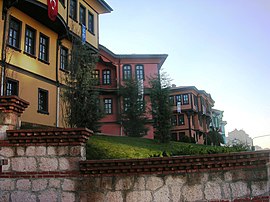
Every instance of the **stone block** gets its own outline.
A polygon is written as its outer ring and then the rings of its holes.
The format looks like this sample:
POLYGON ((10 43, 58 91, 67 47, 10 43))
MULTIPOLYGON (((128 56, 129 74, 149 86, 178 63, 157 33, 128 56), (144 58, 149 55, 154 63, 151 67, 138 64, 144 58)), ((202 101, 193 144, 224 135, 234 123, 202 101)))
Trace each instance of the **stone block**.
POLYGON ((46 189, 48 184, 48 180, 46 179, 36 179, 38 180, 33 180, 32 183, 32 191, 41 191, 46 189))
POLYGON ((141 190, 141 191, 146 189, 146 182, 145 177, 135 177, 135 180, 133 189, 134 191, 141 190))
POLYGON ((11 179, 4 179, 0 180, 0 190, 3 191, 13 191, 15 188, 15 181, 11 179))
POLYGON ((0 194, 0 201, 3 202, 9 202, 10 200, 10 192, 5 191, 1 191, 0 194))
POLYGON ((171 198, 172 202, 177 202, 182 201, 181 198, 181 191, 183 184, 182 186, 180 185, 170 185, 171 194, 171 198))
POLYGON ((58 199, 58 195, 57 191, 53 190, 48 190, 40 192, 40 195, 38 196, 39 200, 39 202, 55 202, 59 201, 58 199))
POLYGON ((231 185, 232 194, 233 198, 237 198, 249 196, 250 194, 250 189, 249 189, 247 184, 246 182, 238 181, 239 182, 231 183, 230 187, 231 185))
POLYGON ((106 190, 112 190, 113 188, 113 186, 112 177, 102 177, 101 180, 101 188, 105 189, 106 190))
POLYGON ((79 146, 72 146, 74 147, 70 147, 70 156, 81 156, 83 153, 83 148, 85 147, 79 146))
POLYGON ((187 186, 189 185, 184 185, 182 189, 182 195, 183 199, 181 200, 186 201, 201 201, 203 200, 203 196, 202 185, 198 184, 197 185, 187 186))
POLYGON ((164 184, 164 180, 162 178, 154 176, 150 176, 146 178, 146 190, 149 190, 154 191, 163 186, 164 184))
POLYGON ((54 158, 53 158, 42 157, 38 159, 39 165, 39 169, 42 171, 54 171, 58 170, 58 159, 54 158))
POLYGON ((16 147, 16 151, 18 156, 25 156, 25 147, 16 147))
POLYGON ((154 198, 154 201, 157 202, 163 202, 170 201, 170 195, 169 190, 167 186, 164 186, 161 188, 153 194, 154 198))
POLYGON ((107 193, 106 196, 106 200, 104 201, 113 202, 121 202, 125 201, 123 199, 122 193, 123 192, 119 191, 112 192, 111 191, 107 193))
POLYGON ((26 148, 26 155, 29 156, 45 156, 46 154, 46 147, 42 146, 30 146, 26 148))
POLYGON ((62 189, 65 191, 76 191, 76 181, 75 180, 65 179, 63 180, 62 189))
POLYGON ((116 179, 115 190, 128 190, 132 188, 134 180, 134 177, 127 176, 125 177, 117 177, 116 179))
POLYGON ((10 147, 1 147, 1 156, 8 158, 13 157, 15 153, 14 150, 14 148, 10 147))
POLYGON ((231 172, 228 172, 224 173, 224 180, 227 182, 231 182, 233 178, 233 176, 231 172))
POLYGON ((31 186, 31 183, 29 179, 21 179, 17 180, 16 186, 18 190, 22 190, 25 191, 30 190, 31 186))
POLYGON ((59 169, 62 170, 79 170, 79 163, 80 159, 77 157, 63 157, 59 158, 59 169))
POLYGON ((36 196, 30 192, 24 191, 15 191, 11 193, 11 201, 14 202, 36 202, 37 200, 36 196))
POLYGON ((69 192, 62 192, 61 197, 61 202, 71 202, 76 201, 75 193, 69 192))
POLYGON ((231 191, 230 184, 228 183, 222 183, 221 186, 222 191, 223 195, 223 199, 231 199, 231 194, 232 196, 231 191))
POLYGON ((89 192, 91 193, 87 192, 89 193, 81 193, 80 196, 80 202, 107 202, 106 199, 106 197, 104 193, 100 192, 89 192))
POLYGON ((49 146, 48 148, 47 146, 47 155, 52 156, 56 156, 57 154, 56 149, 57 148, 53 146, 49 146))
POLYGON ((37 162, 35 158, 33 157, 16 157, 11 159, 11 169, 14 171, 26 172, 37 171, 37 162))
POLYGON ((131 191, 133 192, 128 192, 126 196, 126 201, 129 202, 149 202, 153 201, 152 198, 151 192, 149 191, 131 191))
POLYGON ((269 192, 270 190, 268 190, 268 188, 267 181, 260 181, 256 182, 252 182, 251 185, 251 189, 252 193, 251 194, 253 197, 256 196, 262 195, 269 192))
POLYGON ((57 179, 49 179, 49 188, 52 188, 59 189, 61 184, 61 181, 57 179))
POLYGON ((169 175, 165 177, 165 184, 168 185, 178 185, 182 186, 185 182, 186 184, 186 176, 182 175, 169 175))
POLYGON ((218 200, 222 198, 221 193, 221 189, 220 185, 216 182, 208 182, 205 184, 205 188, 204 193, 206 199, 209 200, 218 200))
POLYGON ((56 148, 56 152, 58 156, 69 156, 69 146, 60 146, 56 148))

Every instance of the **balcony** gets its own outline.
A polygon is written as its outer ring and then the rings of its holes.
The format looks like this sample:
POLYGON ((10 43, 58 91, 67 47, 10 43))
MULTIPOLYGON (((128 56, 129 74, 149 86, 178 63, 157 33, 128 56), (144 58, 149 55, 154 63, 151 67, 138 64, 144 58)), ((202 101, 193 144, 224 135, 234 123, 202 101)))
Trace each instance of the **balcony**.
POLYGON ((102 79, 99 79, 97 86, 96 84, 97 89, 102 90, 100 91, 105 91, 109 92, 116 91, 118 89, 117 86, 117 80, 111 80, 110 84, 103 84, 103 83, 102 79))
POLYGON ((67 26, 65 20, 66 14, 65 10, 66 10, 61 4, 59 1, 58 6, 58 14, 56 20, 53 22, 49 19, 48 14, 47 1, 43 0, 38 0, 40 1, 34 0, 18 0, 13 5, 18 9, 30 16, 32 18, 38 21, 42 24, 49 28, 60 35, 60 36, 66 34, 67 32, 67 26))

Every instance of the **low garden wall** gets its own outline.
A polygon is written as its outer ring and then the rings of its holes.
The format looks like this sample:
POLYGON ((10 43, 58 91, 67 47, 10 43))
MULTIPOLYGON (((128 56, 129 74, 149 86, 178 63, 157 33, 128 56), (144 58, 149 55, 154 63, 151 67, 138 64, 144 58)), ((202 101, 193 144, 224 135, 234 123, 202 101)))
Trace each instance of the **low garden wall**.
POLYGON ((51 130, 19 130, 7 131, 7 140, 0 141, 0 164, 2 168, 0 175, 0 201, 51 201, 109 201, 113 202, 146 201, 239 201, 244 200, 269 201, 269 165, 270 151, 250 152, 227 154, 217 154, 198 156, 187 156, 141 159, 117 160, 85 160, 85 143, 93 133, 86 129, 61 129, 51 130))

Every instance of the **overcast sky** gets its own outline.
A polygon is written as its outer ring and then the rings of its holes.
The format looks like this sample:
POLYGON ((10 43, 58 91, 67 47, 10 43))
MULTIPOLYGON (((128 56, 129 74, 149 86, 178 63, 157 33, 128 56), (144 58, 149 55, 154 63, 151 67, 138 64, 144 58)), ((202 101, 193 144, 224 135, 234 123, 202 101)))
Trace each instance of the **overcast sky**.
MULTIPOLYGON (((164 53, 169 55, 162 68, 173 78, 172 82, 178 86, 187 86, 191 85, 210 93, 215 102, 214 108, 224 111, 224 118, 228 123, 225 128, 226 134, 236 128, 242 129, 253 138, 257 136, 270 134, 270 0, 142 0, 105 0, 114 10, 111 14, 100 15, 100 43, 108 48, 116 54, 129 54, 133 53, 160 54, 164 53)), ((254 139, 254 143, 264 147, 270 148, 270 136, 262 138, 254 139)))

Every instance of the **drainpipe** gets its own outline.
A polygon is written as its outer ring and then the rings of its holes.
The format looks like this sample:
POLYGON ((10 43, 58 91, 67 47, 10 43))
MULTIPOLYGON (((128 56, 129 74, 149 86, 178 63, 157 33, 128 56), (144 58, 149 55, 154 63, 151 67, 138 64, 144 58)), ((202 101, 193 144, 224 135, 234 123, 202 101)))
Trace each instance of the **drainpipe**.
POLYGON ((59 50, 59 47, 61 43, 60 38, 59 40, 59 36, 58 35, 56 50, 56 89, 57 93, 56 98, 56 127, 59 127, 59 115, 60 103, 59 99, 60 101, 60 90, 59 77, 58 79, 59 75, 58 68, 59 52, 58 54, 59 50))
POLYGON ((2 18, 4 21, 3 37, 2 44, 1 63, 2 68, 1 73, 1 96, 5 95, 4 94, 4 86, 6 65, 6 38, 7 26, 8 20, 7 22, 8 12, 8 7, 6 11, 5 9, 7 8, 3 8, 3 11, 2 18))
MULTIPOLYGON (((120 84, 121 81, 120 80, 121 76, 120 78, 120 70, 121 60, 119 55, 118 64, 118 80, 117 85, 118 93, 118 97, 120 98, 119 94, 120 84)), ((122 120, 120 120, 120 136, 123 136, 123 131, 122 120)), ((118 106, 119 110, 118 110, 120 113, 121 109, 121 101, 122 100, 118 99, 118 106)))

